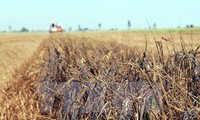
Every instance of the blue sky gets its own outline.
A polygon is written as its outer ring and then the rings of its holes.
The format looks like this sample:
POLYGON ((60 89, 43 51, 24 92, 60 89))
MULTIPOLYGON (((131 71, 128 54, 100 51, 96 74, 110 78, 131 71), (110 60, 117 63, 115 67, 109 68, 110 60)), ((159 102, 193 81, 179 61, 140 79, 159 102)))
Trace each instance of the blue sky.
POLYGON ((130 20, 132 24, 132 28, 137 29, 149 28, 146 22, 146 18, 150 24, 156 23, 159 28, 170 28, 180 26, 184 27, 188 24, 193 24, 200 27, 200 0, 0 0, 0 30, 8 30, 8 26, 11 25, 13 30, 19 30, 24 26, 30 29, 36 30, 39 29, 47 29, 51 21, 56 21, 66 29, 70 27, 74 30, 78 29, 78 25, 80 24, 82 28, 87 27, 93 29, 98 29, 98 24, 100 21, 102 25, 102 29, 116 28, 121 29, 127 29, 127 20, 130 20))

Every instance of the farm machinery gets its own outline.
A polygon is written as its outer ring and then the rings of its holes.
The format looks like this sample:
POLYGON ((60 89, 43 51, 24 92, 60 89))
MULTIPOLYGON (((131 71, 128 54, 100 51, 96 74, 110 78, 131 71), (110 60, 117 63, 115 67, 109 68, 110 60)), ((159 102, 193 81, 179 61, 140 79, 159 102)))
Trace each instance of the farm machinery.
POLYGON ((58 26, 56 22, 52 22, 50 25, 49 30, 50 33, 63 32, 63 30, 62 26, 59 25, 58 26))

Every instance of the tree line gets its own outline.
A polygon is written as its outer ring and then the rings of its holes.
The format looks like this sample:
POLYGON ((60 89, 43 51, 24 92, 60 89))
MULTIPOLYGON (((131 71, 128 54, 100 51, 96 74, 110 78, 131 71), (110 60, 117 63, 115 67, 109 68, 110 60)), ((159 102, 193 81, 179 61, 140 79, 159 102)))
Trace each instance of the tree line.
MULTIPOLYGON (((78 25, 78 29, 74 30, 77 31, 101 31, 102 29, 102 23, 99 22, 98 24, 98 28, 94 30, 87 28, 88 27, 82 28, 80 24, 78 25)), ((4 32, 43 32, 41 30, 33 31, 34 30, 31 31, 27 28, 26 27, 22 27, 21 30, 15 31, 12 30, 12 26, 11 25, 8 27, 8 31, 1 31, 4 32)), ((132 28, 132 24, 130 20, 128 20, 127 23, 127 30, 131 30, 132 28)), ((193 28, 196 27, 192 24, 189 25, 189 24, 184 27, 186 28, 193 28)), ((153 23, 152 27, 153 29, 157 29, 157 24, 155 23, 153 23)), ((73 31, 72 27, 69 27, 68 30, 64 29, 64 31, 69 31, 69 32, 73 31)), ((110 30, 115 31, 119 29, 116 28, 109 28, 111 29, 107 29, 110 30)))

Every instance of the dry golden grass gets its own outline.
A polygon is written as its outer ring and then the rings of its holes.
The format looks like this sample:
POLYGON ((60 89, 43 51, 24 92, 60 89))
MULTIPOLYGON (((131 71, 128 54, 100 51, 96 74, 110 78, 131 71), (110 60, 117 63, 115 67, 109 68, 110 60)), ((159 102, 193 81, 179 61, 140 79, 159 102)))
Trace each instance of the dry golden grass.
POLYGON ((20 65, 24 63, 26 61, 31 57, 33 53, 45 37, 47 37, 47 35, 37 34, 0 34, 0 85, 1 89, 2 87, 11 77, 14 72, 15 74, 15 70, 20 67, 20 65))
POLYGON ((34 55, 26 62, 14 73, 13 77, 4 92, 3 100, 0 104, 0 119, 67 119, 122 119, 196 119, 200 116, 199 105, 199 97, 200 87, 199 83, 200 75, 200 57, 197 48, 200 44, 199 40, 200 38, 199 33, 193 33, 193 36, 189 33, 183 33, 180 37, 180 33, 156 33, 153 35, 149 33, 117 32, 87 32, 85 33, 55 34, 51 35, 41 43, 34 55), (192 44, 188 41, 192 39, 192 44), (145 52, 146 46, 148 46, 145 52))
MULTIPOLYGON (((166 31, 164 32, 153 32, 153 34, 150 32, 137 32, 131 31, 133 32, 128 31, 126 32, 122 32, 118 31, 120 32, 90 32, 72 33, 72 35, 73 35, 81 37, 84 39, 84 37, 89 37, 95 41, 111 41, 126 45, 132 46, 133 47, 137 47, 137 49, 142 50, 146 49, 145 48, 145 42, 147 42, 148 46, 148 51, 154 51, 155 53, 155 43, 154 38, 158 41, 162 41, 164 45, 165 43, 166 39, 174 43, 177 49, 180 48, 181 48, 181 39, 183 38, 184 42, 185 40, 185 44, 189 49, 191 46, 196 47, 200 44, 199 38, 200 40, 200 32, 195 32, 191 33, 190 31, 181 33, 181 34, 178 32, 173 32, 171 33, 166 31)), ((170 45, 169 47, 171 47, 170 45)))

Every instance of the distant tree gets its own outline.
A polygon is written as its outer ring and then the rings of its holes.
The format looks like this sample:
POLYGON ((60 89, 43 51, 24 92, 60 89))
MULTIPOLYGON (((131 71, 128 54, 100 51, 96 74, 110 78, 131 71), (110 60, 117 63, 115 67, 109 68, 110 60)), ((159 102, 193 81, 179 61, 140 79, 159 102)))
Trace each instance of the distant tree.
POLYGON ((155 22, 153 25, 153 29, 157 29, 157 24, 155 22))
POLYGON ((88 31, 89 29, 90 28, 85 28, 84 31, 88 31))
POLYGON ((12 27, 11 24, 8 28, 10 32, 12 31, 12 27))
POLYGON ((191 24, 190 27, 191 28, 193 28, 195 26, 191 24))
POLYGON ((188 25, 186 25, 186 28, 190 28, 190 26, 188 25))
POLYGON ((70 33, 72 30, 72 28, 70 26, 68 30, 69 30, 70 33))
POLYGON ((19 32, 29 32, 29 31, 26 27, 22 27, 21 31, 19 32))
POLYGON ((81 25, 78 25, 78 31, 81 31, 82 30, 81 25))
POLYGON ((100 23, 98 25, 100 31, 101 29, 102 24, 100 23))
POLYGON ((128 29, 129 31, 131 27, 131 23, 129 19, 128 21, 128 29))

